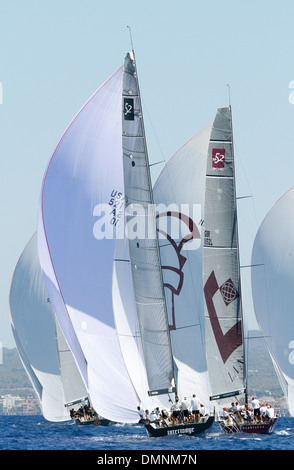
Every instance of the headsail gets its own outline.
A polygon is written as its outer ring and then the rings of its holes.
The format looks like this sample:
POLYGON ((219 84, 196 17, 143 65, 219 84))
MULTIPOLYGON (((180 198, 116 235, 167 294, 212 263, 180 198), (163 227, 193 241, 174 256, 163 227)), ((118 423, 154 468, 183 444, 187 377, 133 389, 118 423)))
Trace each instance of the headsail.
POLYGON ((39 399, 44 417, 50 421, 62 421, 69 420, 70 416, 64 406, 64 393, 59 366, 59 359, 56 345, 54 316, 45 287, 38 257, 36 235, 34 235, 27 244, 16 266, 11 284, 10 303, 13 333, 20 358, 36 392, 39 399))
POLYGON ((112 300, 112 284, 113 264, 116 242, 116 227, 122 212, 124 192, 122 154, 121 117, 122 85, 122 66, 92 97, 74 119, 60 141, 52 157, 44 178, 40 205, 38 231, 40 260, 44 272, 47 288, 64 335, 74 355, 85 383, 91 403, 97 413, 112 421, 134 422, 138 420, 137 409, 138 399, 130 380, 121 353, 115 327, 112 300))
POLYGON ((294 295, 293 283, 294 279, 294 244, 293 240, 294 226, 293 210, 294 204, 294 188, 291 188, 284 196, 280 198, 266 216, 259 228, 253 245, 251 277, 254 307, 257 320, 266 341, 267 346, 277 372, 280 383, 287 401, 290 414, 294 416, 294 319, 293 315, 294 295))
POLYGON ((208 410, 210 393, 205 352, 205 335, 202 274, 203 270, 203 248, 202 219, 204 215, 204 197, 207 153, 211 129, 211 124, 200 131, 181 148, 175 154, 168 162, 162 171, 154 187, 154 197, 157 213, 157 228, 159 235, 160 253, 168 312, 172 349, 177 371, 177 388, 180 399, 186 395, 191 397, 195 392, 208 410))
POLYGON ((207 162, 204 225, 204 295, 207 357, 211 386, 212 398, 217 400, 231 396, 237 395, 241 403, 244 399, 244 394, 246 385, 242 325, 242 314, 237 217, 233 144, 231 109, 227 107, 218 109, 212 128, 210 139, 207 162))
POLYGON ((153 199, 142 113, 136 67, 133 53, 126 53, 123 77, 123 106, 122 129, 124 178, 126 201, 126 227, 129 243, 129 247, 136 306, 138 315, 140 332, 149 386, 149 393, 157 395, 174 391, 174 375, 165 301, 160 264, 160 257, 157 237, 153 199))
POLYGON ((64 397, 64 406, 66 406, 68 410, 72 408, 72 405, 79 406, 89 402, 79 373, 72 355, 71 351, 68 346, 57 320, 55 317, 56 335, 56 345, 58 353, 60 371, 64 397))

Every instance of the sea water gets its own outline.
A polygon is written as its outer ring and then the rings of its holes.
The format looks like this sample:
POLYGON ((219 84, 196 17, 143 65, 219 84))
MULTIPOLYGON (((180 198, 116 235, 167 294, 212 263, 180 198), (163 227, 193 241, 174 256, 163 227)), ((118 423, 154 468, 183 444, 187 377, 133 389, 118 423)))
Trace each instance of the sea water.
POLYGON ((0 450, 92 450, 99 451, 99 455, 107 455, 107 452, 120 450, 131 451, 140 451, 144 450, 153 451, 177 451, 182 454, 186 452, 206 450, 294 450, 294 418, 279 417, 272 434, 224 434, 216 421, 204 436, 194 436, 180 435, 158 438, 148 437, 143 425, 133 425, 112 423, 108 426, 78 426, 71 422, 59 423, 48 422, 41 416, 14 416, 0 416, 0 450))

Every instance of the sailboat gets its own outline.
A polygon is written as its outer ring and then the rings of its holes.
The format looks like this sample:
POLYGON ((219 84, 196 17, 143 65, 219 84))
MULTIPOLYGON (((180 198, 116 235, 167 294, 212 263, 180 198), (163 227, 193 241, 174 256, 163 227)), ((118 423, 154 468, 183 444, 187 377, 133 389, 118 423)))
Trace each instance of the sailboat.
POLYGON ((249 418, 245 356, 244 329, 241 288, 238 234, 234 157, 231 106, 218 109, 212 128, 209 146, 206 175, 204 227, 203 270, 204 282, 206 346, 207 364, 209 373, 211 389, 211 400, 220 407, 225 405, 230 406, 232 401, 244 406, 244 416, 232 415, 231 420, 219 418, 219 423, 222 430, 229 433, 241 432, 250 433, 263 433, 272 431, 276 419, 265 422, 255 422, 249 418))
MULTIPOLYGON (((93 407, 104 417, 115 422, 137 423, 139 418, 137 408, 139 404, 143 409, 166 408, 178 393, 190 393, 192 387, 190 379, 189 390, 184 391, 185 381, 189 374, 203 376, 201 383, 207 383, 207 373, 202 353, 199 360, 200 368, 197 374, 192 370, 193 360, 185 362, 185 355, 173 351, 178 340, 171 340, 170 322, 165 294, 164 278, 154 204, 134 52, 125 54, 124 64, 98 89, 73 120, 55 149, 44 176, 41 192, 38 220, 38 251, 46 287, 65 338, 71 350, 93 407), (148 227, 148 235, 138 236, 136 229, 139 219, 141 227, 148 227)), ((199 434, 209 428, 214 421, 214 415, 207 414, 197 423, 164 427, 146 423, 147 432, 154 436, 173 434, 199 434)), ((190 344, 186 356, 196 352, 190 344)), ((195 323, 194 327, 201 341, 200 329, 195 323)))
POLYGON ((294 324, 292 307, 293 303, 293 275, 294 271, 293 258, 293 239, 292 235, 293 219, 291 215, 293 211, 294 195, 293 187, 278 200, 265 217, 258 230, 253 244, 251 276, 253 301, 257 320, 265 341, 284 395, 287 401, 287 405, 290 415, 294 416, 294 381, 293 328, 294 324))
MULTIPOLYGON (((182 355, 183 367, 181 367, 179 357, 177 362, 175 346, 179 339, 171 338, 171 325, 169 319, 165 288, 166 284, 167 266, 163 270, 162 251, 159 241, 158 233, 160 225, 155 223, 170 215, 166 212, 160 212, 157 217, 155 211, 155 202, 151 183, 139 88, 134 55, 127 55, 124 66, 123 87, 123 117, 122 124, 124 168, 124 179, 126 199, 126 228, 131 230, 127 232, 127 236, 139 329, 148 383, 148 395, 153 396, 163 395, 174 393, 176 397, 180 391, 184 394, 188 394, 189 390, 185 387, 189 381, 182 376, 179 381, 179 372, 189 368, 189 362, 195 358, 195 349, 186 346, 182 355), (145 235, 134 239, 132 231, 135 211, 137 215, 136 220, 145 230, 145 235), (128 113, 129 109, 134 111, 131 119, 128 113)), ((160 436, 179 433, 191 435, 201 433, 212 425, 214 417, 210 415, 206 415, 197 422, 167 426, 161 426, 162 423, 146 423, 146 429, 151 436, 160 436)), ((202 384, 200 380, 195 383, 194 370, 191 366, 191 381, 200 388, 202 384)), ((190 232, 184 242, 188 242, 193 238, 190 232)), ((165 174, 169 175, 169 168, 165 168, 165 174)), ((183 305, 179 308, 184 315, 183 305)), ((194 342, 197 337, 194 328, 194 342)), ((186 324, 189 337, 190 328, 186 324)), ((161 186, 160 180, 156 185, 161 186)), ((166 179, 163 174, 161 180, 166 179)), ((198 232, 197 225, 194 230, 198 232)), ((188 222, 188 230, 191 228, 188 222)), ((184 333, 182 340, 186 337, 184 333)))
POLYGON ((71 352, 68 347, 57 322, 45 287, 38 256, 36 234, 34 234, 25 247, 17 263, 12 279, 10 293, 10 306, 12 325, 12 330, 20 358, 39 400, 43 416, 49 421, 58 422, 71 420, 70 410, 75 410, 88 404, 88 398, 75 364, 71 352))

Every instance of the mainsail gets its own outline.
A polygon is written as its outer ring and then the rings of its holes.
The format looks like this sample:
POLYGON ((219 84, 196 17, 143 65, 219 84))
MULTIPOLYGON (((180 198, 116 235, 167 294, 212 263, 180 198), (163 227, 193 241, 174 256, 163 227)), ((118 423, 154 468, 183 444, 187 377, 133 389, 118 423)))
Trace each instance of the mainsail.
POLYGON ((138 398, 131 382, 123 360, 115 327, 112 299, 113 260, 115 255, 116 239, 116 228, 123 213, 124 184, 123 177, 122 140, 122 66, 105 83, 92 97, 76 116, 61 139, 51 159, 44 178, 40 202, 38 229, 39 255, 48 292, 64 336, 74 356, 85 384, 92 405, 97 413, 112 421, 134 422, 138 420, 137 408, 138 398))
POLYGON ((264 337, 283 391, 288 403, 289 414, 294 415, 294 320, 293 314, 294 296, 293 282, 294 278, 294 245, 293 241, 294 221, 293 215, 294 197, 294 188, 291 188, 284 196, 280 198, 265 217, 257 232, 253 247, 252 258, 251 278, 254 307, 257 320, 264 337))
POLYGON ((34 235, 27 244, 16 266, 11 284, 10 299, 10 306, 12 322, 12 329, 19 355, 39 399, 44 417, 50 421, 64 421, 70 419, 69 413, 64 406, 65 402, 61 375, 59 365, 59 358, 56 345, 54 316, 45 287, 38 257, 36 235, 34 235))
POLYGON ((133 53, 127 53, 125 57, 123 80, 123 106, 122 131, 124 178, 126 202, 126 234, 128 238, 135 299, 146 369, 151 395, 171 393, 174 389, 174 375, 166 308, 162 279, 158 242, 156 234, 156 228, 154 208, 150 175, 139 90, 135 61, 133 53), (134 220, 136 227, 134 231, 134 220))
POLYGON ((182 398, 186 395, 191 397, 195 392, 208 411, 210 393, 205 352, 205 335, 202 273, 203 269, 203 237, 202 228, 204 213, 204 195, 207 154, 211 128, 211 123, 199 132, 175 153, 165 166, 158 178, 153 190, 157 214, 157 228, 159 235, 160 252, 168 314, 170 332, 173 356, 175 361, 177 374, 177 387, 178 395, 182 398))
POLYGON ((204 298, 207 360, 211 386, 212 399, 219 400, 226 397, 238 395, 239 402, 243 402, 246 383, 245 376, 244 353, 242 325, 242 312, 240 278, 236 198, 231 109, 227 107, 218 109, 212 128, 210 139, 207 162, 205 200, 204 227, 204 251, 203 255, 204 273, 204 298))

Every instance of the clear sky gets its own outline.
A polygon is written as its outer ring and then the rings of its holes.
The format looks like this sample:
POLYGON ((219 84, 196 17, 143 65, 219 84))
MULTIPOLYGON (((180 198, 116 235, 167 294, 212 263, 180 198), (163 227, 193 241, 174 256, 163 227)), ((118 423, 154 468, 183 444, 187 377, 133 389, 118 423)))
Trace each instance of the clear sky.
MULTIPOLYGON (((290 92, 294 90, 294 35, 293 30, 294 0, 211 0, 206 2, 195 0, 129 0, 125 2, 118 0, 49 0, 0 0, 0 163, 1 218, 0 245, 0 342, 7 347, 15 347, 10 329, 9 291, 14 269, 22 250, 36 229, 37 207, 43 175, 51 154, 66 127, 88 98, 122 64, 124 53, 131 48, 127 25, 131 27, 141 90, 150 163, 167 159, 200 129, 214 118, 217 107, 228 105, 228 83, 231 96, 237 176, 237 196, 251 196, 238 201, 241 266, 250 264, 252 245, 257 228, 270 208, 294 183, 294 99, 290 92)), ((244 307, 251 326, 255 326, 250 290, 250 269, 242 268, 244 307)))

